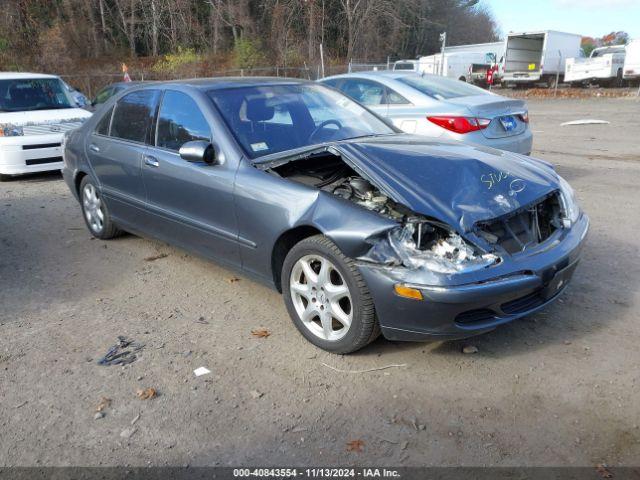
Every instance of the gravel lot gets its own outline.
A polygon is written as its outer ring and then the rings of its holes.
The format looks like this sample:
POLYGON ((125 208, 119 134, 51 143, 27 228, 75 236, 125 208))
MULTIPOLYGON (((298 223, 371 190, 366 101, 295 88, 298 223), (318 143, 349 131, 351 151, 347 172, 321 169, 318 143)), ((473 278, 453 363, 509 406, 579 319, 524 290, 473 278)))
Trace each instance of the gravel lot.
POLYGON ((58 174, 31 176, 0 184, 0 465, 384 465, 390 466, 443 465, 637 465, 640 457, 640 326, 638 282, 640 275, 640 102, 633 98, 596 98, 587 100, 529 100, 536 155, 556 164, 559 172, 573 184, 593 223, 583 261, 564 297, 544 311, 467 342, 437 343, 393 343, 381 339, 357 354, 343 357, 326 354, 306 342, 294 329, 278 293, 206 261, 161 243, 130 236, 107 242, 91 239, 83 223, 78 206, 58 174), (137 361, 125 367, 95 364, 121 334, 145 344, 137 361), (587 117, 609 120, 610 125, 560 127, 560 122, 587 117), (362 370, 400 363, 407 366, 364 373, 340 373, 324 365, 344 370, 362 370), (101 419, 93 419, 102 396, 112 400, 101 419), (155 387, 158 397, 140 401, 135 391, 155 387), (268 338, 255 338, 250 330, 263 327, 272 332, 268 338), (347 442, 362 440, 362 452, 347 451, 347 442), (204 365, 211 373, 195 378, 193 370, 204 365), (461 353, 468 343, 479 348, 476 354, 461 353))

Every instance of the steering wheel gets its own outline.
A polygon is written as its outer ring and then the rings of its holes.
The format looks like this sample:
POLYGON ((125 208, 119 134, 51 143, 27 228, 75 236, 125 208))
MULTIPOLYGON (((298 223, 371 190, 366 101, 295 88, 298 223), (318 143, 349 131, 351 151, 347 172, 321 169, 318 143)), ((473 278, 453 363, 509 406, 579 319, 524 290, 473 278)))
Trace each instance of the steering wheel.
POLYGON ((309 136, 308 139, 309 141, 313 139, 319 132, 327 126, 332 124, 338 127, 339 130, 343 128, 343 126, 340 121, 339 121, 335 119, 330 119, 322 122, 315 128, 309 136))

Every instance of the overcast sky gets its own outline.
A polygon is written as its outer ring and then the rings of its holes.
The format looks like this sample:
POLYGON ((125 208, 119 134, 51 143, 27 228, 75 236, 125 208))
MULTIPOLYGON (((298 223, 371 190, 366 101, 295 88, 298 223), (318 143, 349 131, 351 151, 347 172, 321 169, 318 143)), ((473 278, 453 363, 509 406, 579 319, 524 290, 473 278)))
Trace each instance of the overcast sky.
POLYGON ((631 38, 640 38, 640 0, 480 0, 483 4, 491 9, 503 34, 513 31, 542 30, 550 29, 580 34, 584 36, 600 37, 613 31, 625 31, 630 34, 631 38))

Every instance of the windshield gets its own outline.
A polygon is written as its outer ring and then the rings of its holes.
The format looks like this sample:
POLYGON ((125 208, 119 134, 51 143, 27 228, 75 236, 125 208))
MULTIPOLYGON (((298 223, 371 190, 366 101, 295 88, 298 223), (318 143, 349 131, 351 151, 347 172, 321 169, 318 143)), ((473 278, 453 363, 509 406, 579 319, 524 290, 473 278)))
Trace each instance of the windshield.
POLYGON ((65 90, 61 80, 54 78, 45 78, 39 79, 18 79, 0 80, 0 110, 7 112, 26 111, 68 108, 74 108, 65 90))
POLYGON ((296 84, 292 85, 268 85, 212 90, 208 93, 235 137, 249 156, 253 158, 326 142, 343 140, 356 137, 391 134, 395 131, 379 118, 345 96, 324 86, 313 84, 296 84))
POLYGON ((432 98, 443 100, 467 96, 482 95, 488 94, 485 90, 468 84, 464 82, 434 75, 414 75, 410 76, 405 76, 397 78, 398 81, 407 85, 432 98))

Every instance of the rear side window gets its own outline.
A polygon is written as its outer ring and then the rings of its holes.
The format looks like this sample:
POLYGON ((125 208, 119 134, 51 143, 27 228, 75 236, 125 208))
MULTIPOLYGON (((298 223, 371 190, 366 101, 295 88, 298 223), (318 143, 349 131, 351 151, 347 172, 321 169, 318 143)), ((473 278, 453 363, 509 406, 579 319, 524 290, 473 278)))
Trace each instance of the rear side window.
POLYGON ((157 139, 156 146, 178 151, 183 144, 190 141, 199 140, 211 141, 211 134, 209 125, 197 104, 190 96, 181 92, 169 90, 165 92, 159 114, 157 130, 157 139))
POLYGON ((99 121, 95 129, 95 133, 102 135, 109 135, 109 128, 114 107, 111 107, 103 116, 99 121))
POLYGON ((110 134, 113 137, 136 142, 144 143, 148 137, 148 133, 156 110, 159 96, 159 90, 140 90, 126 95, 117 102, 113 116, 110 134))
POLYGON ((114 91, 112 87, 106 87, 101 90, 98 93, 95 98, 93 103, 96 104, 100 104, 104 103, 113 95, 114 91))
POLYGON ((385 103, 393 105, 404 105, 411 103, 401 95, 395 91, 387 87, 386 90, 386 101, 385 103))

